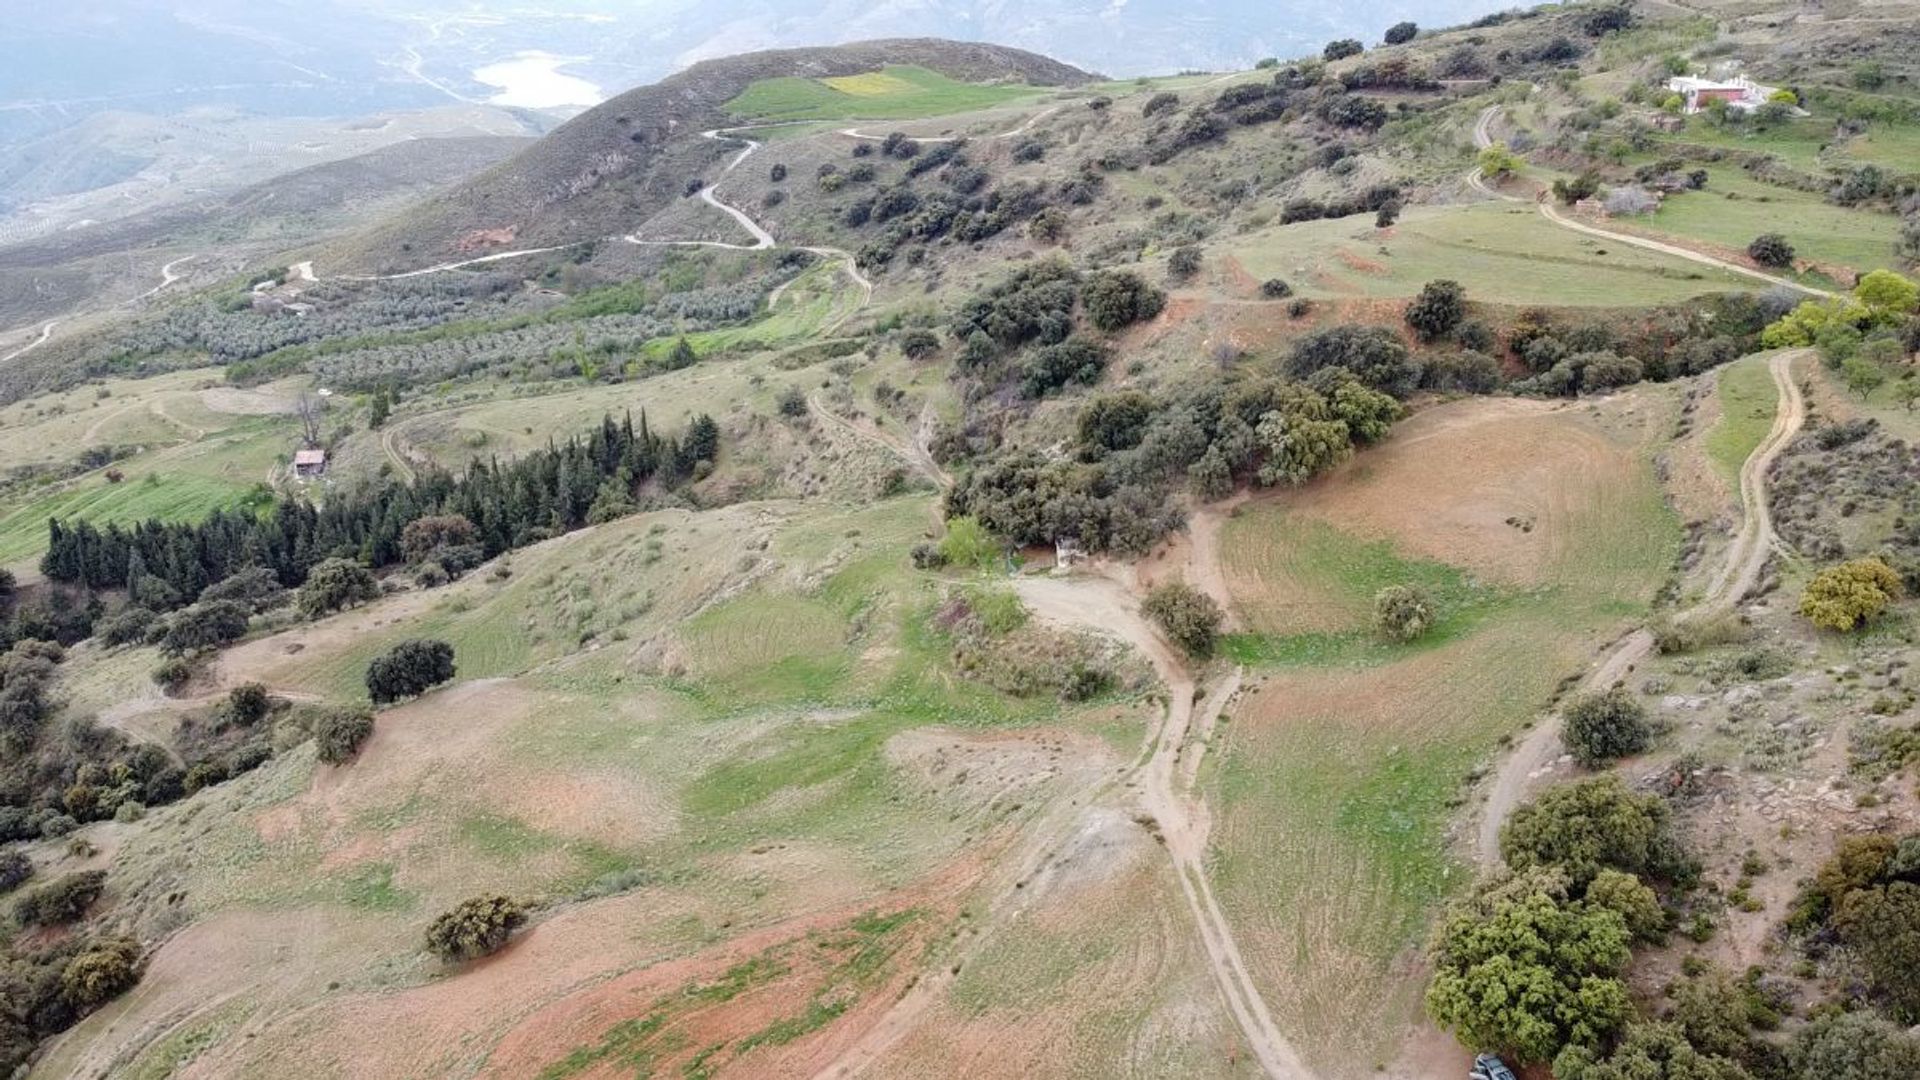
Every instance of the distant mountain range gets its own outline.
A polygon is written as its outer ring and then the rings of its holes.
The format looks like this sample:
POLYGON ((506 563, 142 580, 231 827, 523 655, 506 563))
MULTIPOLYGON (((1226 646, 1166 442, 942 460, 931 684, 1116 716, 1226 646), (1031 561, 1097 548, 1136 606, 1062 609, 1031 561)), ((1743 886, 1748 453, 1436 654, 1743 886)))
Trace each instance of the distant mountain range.
POLYGON ((676 66, 753 49, 898 36, 923 36, 986 41, 1028 49, 1092 70, 1118 76, 1161 74, 1183 69, 1222 70, 1245 67, 1266 56, 1291 57, 1316 51, 1328 40, 1345 36, 1376 43, 1388 26, 1404 19, 1431 26, 1453 25, 1513 5, 1492 0, 1398 0, 1377 4, 1262 3, 1251 0, 988 0, 826 0, 822 3, 798 3, 791 0, 666 0, 636 18, 659 26, 636 44, 640 48, 667 46, 676 66))
POLYGON ((1113 76, 1243 68, 1264 57, 1308 55, 1336 36, 1376 42, 1388 26, 1405 18, 1433 27, 1461 22, 1504 5, 1498 0, 1391 0, 1379 5, 1272 4, 1241 0, 551 0, 524 7, 441 0, 90 0, 77 4, 23 4, 0 24, 0 245, 70 222, 147 208, 152 200, 115 208, 71 203, 135 178, 215 192, 260 178, 250 167, 224 180, 197 146, 170 140, 179 125, 250 147, 291 168, 332 157, 315 136, 302 154, 279 154, 248 125, 261 118, 340 121, 447 106, 491 107, 497 119, 480 125, 485 133, 539 130, 634 87, 653 83, 704 60, 762 50, 900 37, 930 37, 1013 46, 1113 76))
POLYGON ((756 50, 896 37, 935 37, 1013 45, 1116 76, 1244 67, 1263 57, 1307 54, 1335 36, 1377 41, 1387 26, 1406 18, 1432 27, 1456 23, 1504 6, 1499 0, 1393 0, 1375 5, 1257 3, 1250 0, 655 0, 555 0, 530 8, 450 4, 445 0, 90 0, 82 4, 25 4, 0 23, 0 146, 67 125, 93 112, 116 109, 168 114, 210 105, 276 116, 346 116, 461 101, 472 105, 493 101, 503 88, 474 77, 483 68, 537 52, 555 58, 606 96, 662 78, 697 61, 756 50))

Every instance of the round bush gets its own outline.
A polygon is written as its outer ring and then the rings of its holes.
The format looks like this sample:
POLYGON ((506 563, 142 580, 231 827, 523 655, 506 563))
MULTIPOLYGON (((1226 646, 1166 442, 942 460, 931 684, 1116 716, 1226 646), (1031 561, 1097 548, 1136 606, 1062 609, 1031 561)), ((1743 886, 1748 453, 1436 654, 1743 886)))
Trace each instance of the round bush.
POLYGON ((1754 261, 1764 266, 1776 268, 1786 268, 1792 265, 1796 255, 1794 247, 1783 235, 1776 233, 1767 233, 1757 237, 1748 245, 1747 252, 1754 261))
POLYGON ((426 944, 430 951, 446 960, 459 961, 475 959, 492 954, 505 946, 514 930, 526 922, 527 915, 523 906, 511 898, 500 894, 470 898, 434 920, 426 933, 426 944))
POLYGON ((87 1012, 110 1001, 135 985, 139 978, 139 949, 135 943, 122 937, 94 944, 70 959, 61 974, 61 992, 66 1001, 79 1012, 87 1012))
POLYGON ((1566 707, 1563 724, 1563 738, 1574 758, 1589 769, 1644 751, 1651 741, 1652 731, 1643 705, 1623 688, 1616 687, 1605 692, 1577 698, 1566 707))
POLYGON ((453 678, 456 672, 453 647, 444 641, 418 639, 401 642, 371 661, 364 679, 370 696, 377 705, 417 695, 453 678))
POLYGON ((1374 624, 1377 633, 1386 640, 1398 643, 1410 642, 1421 636, 1431 628, 1436 618, 1433 602, 1424 591, 1415 586, 1395 585, 1381 590, 1375 597, 1374 624))

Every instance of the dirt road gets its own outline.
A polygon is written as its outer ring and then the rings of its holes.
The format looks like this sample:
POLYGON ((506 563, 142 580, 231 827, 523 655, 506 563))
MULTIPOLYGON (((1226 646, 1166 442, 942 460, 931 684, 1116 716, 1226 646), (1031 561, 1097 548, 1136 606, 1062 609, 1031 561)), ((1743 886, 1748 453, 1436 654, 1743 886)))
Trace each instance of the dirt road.
MULTIPOLYGON (((1813 296, 1834 299, 1835 293, 1763 272, 1757 269, 1690 249, 1686 247, 1632 234, 1602 228, 1573 220, 1554 207, 1550 199, 1543 195, 1534 201, 1542 216, 1557 226, 1588 235, 1641 248, 1743 276, 1772 285, 1783 286, 1813 296)), ((1491 105, 1482 110, 1473 129, 1473 141, 1477 148, 1484 149, 1492 145, 1491 125, 1501 109, 1500 105, 1491 105)), ((1488 184, 1477 163, 1466 175, 1467 183, 1476 190, 1492 197, 1511 202, 1526 202, 1525 198, 1500 191, 1488 184)))
POLYGON ((812 412, 828 425, 857 439, 874 445, 899 458, 942 490, 949 489, 954 481, 939 465, 921 442, 903 439, 878 427, 858 424, 831 411, 816 394, 808 395, 807 402, 812 412))
POLYGON ((1037 618, 1120 636, 1139 649, 1159 672, 1168 694, 1165 716, 1151 741, 1151 755, 1137 770, 1143 807, 1159 829, 1208 957, 1209 966, 1240 1031, 1268 1077, 1305 1079, 1312 1075, 1275 1024, 1239 950, 1230 925, 1213 894, 1204 864, 1210 820, 1202 801, 1191 788, 1210 731, 1240 683, 1238 671, 1207 697, 1199 714, 1194 709, 1195 682, 1182 654, 1149 624, 1124 586, 1107 578, 1088 575, 1068 578, 1027 576, 1015 579, 1015 589, 1037 618))
POLYGON ((411 484, 416 479, 416 471, 410 461, 399 451, 397 443, 397 424, 387 424, 382 431, 380 439, 383 452, 393 466, 398 477, 405 483, 411 484))
MULTIPOLYGON (((1059 111, 1059 107, 1052 107, 1033 114, 1019 125, 1007 131, 979 137, 983 139, 1004 139, 1016 137, 1026 132, 1043 119, 1059 111)), ((876 135, 861 132, 855 128, 850 127, 837 132, 842 135, 854 139, 874 141, 884 141, 890 135, 876 135)), ((907 135, 915 143, 945 143, 959 141, 967 137, 961 136, 930 136, 926 137, 907 135)))
MULTIPOLYGON (((1777 541, 1767 501, 1766 476, 1773 462, 1805 424, 1805 402, 1790 370, 1795 359, 1809 355, 1803 350, 1777 352, 1768 362, 1781 401, 1771 430, 1743 464, 1738 481, 1744 511, 1742 525, 1728 551, 1726 561, 1699 603, 1679 617, 1694 619, 1730 612, 1756 586, 1777 541)), ((1533 782, 1550 770, 1562 751, 1558 724, 1546 719, 1532 728, 1502 764, 1491 785, 1475 843, 1475 858, 1485 868, 1499 861, 1499 830, 1513 811, 1531 792, 1533 782)), ((1642 627, 1620 639, 1580 686, 1581 693, 1603 690, 1619 682, 1654 651, 1653 635, 1642 627)))
POLYGON ((49 340, 54 329, 59 323, 58 319, 50 321, 43 326, 37 338, 3 357, 0 357, 0 365, 25 355, 44 344, 49 340))

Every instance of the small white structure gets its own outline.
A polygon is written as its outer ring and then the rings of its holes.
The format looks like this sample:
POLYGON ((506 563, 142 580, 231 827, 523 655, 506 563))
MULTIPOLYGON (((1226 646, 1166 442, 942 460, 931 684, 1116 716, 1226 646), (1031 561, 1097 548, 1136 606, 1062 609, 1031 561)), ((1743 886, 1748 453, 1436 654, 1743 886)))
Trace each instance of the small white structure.
POLYGON ((1713 100, 1725 101, 1728 108, 1743 111, 1751 110, 1765 104, 1777 88, 1758 84, 1742 75, 1725 81, 1689 76, 1678 76, 1669 79, 1667 89, 1683 97, 1685 114, 1694 114, 1705 110, 1713 100))
POLYGON ((324 474, 327 464, 326 450, 314 448, 297 450, 293 460, 295 475, 302 478, 314 478, 324 474))

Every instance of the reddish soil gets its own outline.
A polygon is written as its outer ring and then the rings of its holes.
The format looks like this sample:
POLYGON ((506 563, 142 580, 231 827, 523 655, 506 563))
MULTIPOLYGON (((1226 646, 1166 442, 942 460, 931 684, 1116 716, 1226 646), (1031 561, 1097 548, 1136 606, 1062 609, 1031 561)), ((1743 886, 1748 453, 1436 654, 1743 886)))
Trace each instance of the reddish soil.
POLYGON ((517 237, 517 225, 497 228, 475 230, 461 237, 453 246, 457 254, 473 254, 483 252, 489 248, 502 246, 514 242, 517 237))
POLYGON ((1368 274, 1378 275, 1387 273, 1388 269, 1385 265, 1377 261, 1368 259, 1346 248, 1335 248, 1334 255, 1344 264, 1355 271, 1368 274))

